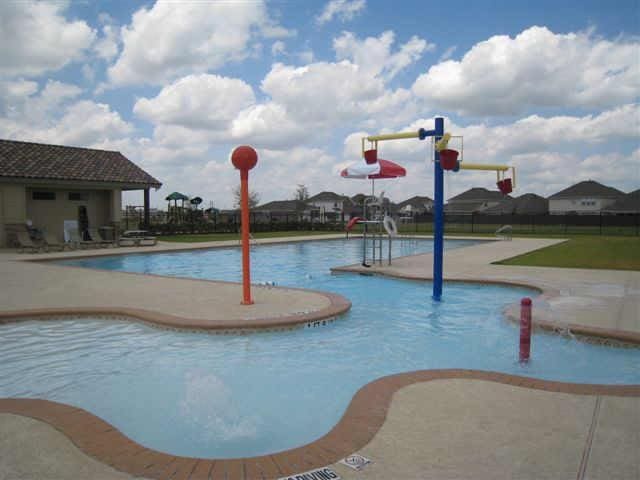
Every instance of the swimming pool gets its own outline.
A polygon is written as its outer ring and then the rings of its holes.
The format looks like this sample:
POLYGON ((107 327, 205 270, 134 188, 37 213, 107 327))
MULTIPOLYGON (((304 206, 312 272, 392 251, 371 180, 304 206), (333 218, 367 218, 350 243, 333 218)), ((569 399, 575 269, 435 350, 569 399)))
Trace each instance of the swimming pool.
MULTIPOLYGON (((339 420, 352 397, 361 386, 384 375, 420 369, 468 368, 518 374, 553 380, 593 383, 640 383, 640 351, 587 344, 551 334, 538 334, 533 337, 532 361, 524 366, 517 363, 517 327, 502 319, 502 307, 534 292, 526 288, 458 283, 446 284, 444 302, 431 302, 430 283, 346 274, 330 275, 329 266, 359 262, 361 242, 353 241, 310 242, 256 247, 252 253, 254 280, 332 291, 344 295, 354 303, 351 311, 325 328, 249 334, 218 335, 160 330, 136 323, 91 319, 44 322, 33 321, 0 326, 0 397, 46 398, 85 408, 114 425, 126 435, 145 446, 174 454, 207 458, 242 457, 270 453, 305 444, 325 434, 339 420)), ((77 260, 66 264, 164 274, 233 280, 239 279, 239 251, 232 249, 77 260)), ((396 255, 429 250, 429 241, 409 241, 396 245, 396 255)), ((449 244, 448 248, 467 245, 449 244)))

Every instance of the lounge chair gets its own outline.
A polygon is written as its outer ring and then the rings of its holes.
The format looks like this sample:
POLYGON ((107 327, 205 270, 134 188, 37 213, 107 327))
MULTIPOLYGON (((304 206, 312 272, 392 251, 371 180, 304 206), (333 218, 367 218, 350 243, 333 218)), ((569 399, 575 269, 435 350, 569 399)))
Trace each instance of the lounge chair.
POLYGON ((51 248, 56 248, 60 250, 58 251, 63 251, 67 246, 71 247, 65 243, 60 243, 57 239, 53 234, 45 232, 43 234, 44 244, 47 251, 51 248))
POLYGON ((119 247, 129 247, 138 246, 139 242, 142 239, 135 237, 121 237, 118 242, 119 247))
POLYGON ((156 237, 150 234, 144 230, 132 230, 123 232, 123 233, 119 240, 119 246, 152 246, 156 245, 157 241, 156 237))
POLYGON ((33 242, 30 236, 25 232, 15 232, 15 240, 18 246, 21 253, 23 253, 26 248, 30 249, 32 253, 40 251, 41 247, 33 242))
POLYGON ((138 246, 154 246, 157 244, 157 240, 155 236, 147 235, 145 235, 139 242, 138 246))
POLYGON ((115 243, 114 242, 107 240, 106 240, 102 237, 97 229, 93 228, 89 228, 88 230, 89 236, 93 242, 94 241, 98 245, 105 248, 113 245, 115 243))
POLYGON ((87 248, 95 245, 95 242, 82 240, 79 233, 76 229, 67 230, 68 238, 69 236, 71 246, 74 248, 87 248))

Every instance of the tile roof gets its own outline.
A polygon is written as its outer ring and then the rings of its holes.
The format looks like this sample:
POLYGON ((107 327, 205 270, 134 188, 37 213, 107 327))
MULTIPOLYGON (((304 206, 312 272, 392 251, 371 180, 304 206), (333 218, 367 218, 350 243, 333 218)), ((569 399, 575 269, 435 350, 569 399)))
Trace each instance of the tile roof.
POLYGON ((427 196, 415 196, 398 203, 396 207, 400 209, 410 204, 412 207, 420 207, 424 208, 426 206, 434 203, 432 199, 427 196))
POLYGON ((251 210, 260 211, 287 212, 301 212, 309 209, 308 205, 304 201, 294 200, 285 200, 283 201, 273 201, 256 207, 251 210))
POLYGON ((606 186, 595 181, 589 180, 580 182, 550 196, 549 199, 557 199, 583 197, 612 198, 618 198, 624 195, 624 193, 614 188, 606 186))
POLYGON ((482 214, 544 214, 548 213, 548 200, 538 195, 531 193, 527 193, 515 198, 506 198, 496 205, 482 210, 482 214))
POLYGON ((129 160, 119 152, 18 141, 0 139, 0 177, 15 178, 100 182, 134 185, 146 188, 151 187, 158 188, 163 184, 129 160))
POLYGON ((625 195, 611 205, 610 205, 602 210, 608 212, 621 213, 640 213, 640 189, 638 189, 625 195))
POLYGON ((339 201, 350 200, 348 197, 331 192, 326 191, 317 194, 307 199, 307 201, 339 201))
POLYGON ((509 197, 504 195, 498 191, 492 191, 479 187, 475 187, 477 188, 472 188, 460 194, 449 199, 449 202, 470 201, 482 202, 493 201, 502 201, 505 197, 509 197))

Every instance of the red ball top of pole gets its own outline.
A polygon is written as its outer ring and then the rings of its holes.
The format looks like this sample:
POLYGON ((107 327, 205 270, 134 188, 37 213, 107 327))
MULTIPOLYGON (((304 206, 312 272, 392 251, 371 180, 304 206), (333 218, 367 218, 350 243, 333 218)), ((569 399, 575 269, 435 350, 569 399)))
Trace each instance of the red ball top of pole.
POLYGON ((248 146, 239 146, 233 150, 231 157, 231 161, 235 168, 241 170, 249 170, 256 166, 258 160, 258 156, 256 152, 252 147, 248 146))

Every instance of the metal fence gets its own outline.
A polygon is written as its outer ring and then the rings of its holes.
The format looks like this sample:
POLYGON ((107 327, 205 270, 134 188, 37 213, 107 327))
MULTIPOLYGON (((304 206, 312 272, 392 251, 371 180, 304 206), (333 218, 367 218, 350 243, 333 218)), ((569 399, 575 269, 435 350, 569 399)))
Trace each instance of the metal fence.
MULTIPOLYGON (((640 214, 620 215, 601 214, 597 215, 579 215, 575 214, 559 215, 530 215, 514 214, 490 215, 477 213, 469 214, 445 214, 445 233, 493 233, 500 228, 506 225, 511 226, 513 233, 530 234, 582 234, 605 235, 640 235, 640 214)), ((433 214, 424 214, 402 222, 399 226, 399 230, 405 233, 413 232, 417 233, 432 232, 433 214)))
MULTIPOLYGON (((471 214, 459 214, 445 213, 445 232, 449 234, 492 234, 505 225, 510 225, 514 234, 534 234, 538 235, 551 234, 640 235, 640 214, 616 215, 605 214, 595 215, 578 215, 574 214, 560 215, 518 215, 514 214, 490 215, 477 213, 471 214)), ((219 215, 209 219, 194 216, 191 221, 179 223, 165 222, 163 218, 151 218, 151 225, 144 226, 139 211, 130 216, 123 216, 122 229, 146 228, 159 235, 222 233, 238 233, 240 229, 240 213, 219 215)), ((313 221, 306 220, 294 213, 288 214, 266 215, 262 212, 252 212, 250 216, 251 228, 253 232, 297 231, 344 231, 346 222, 341 219, 321 222, 317 219, 313 221)), ((433 214, 424 214, 409 218, 397 219, 399 233, 431 233, 433 229, 433 214)))

